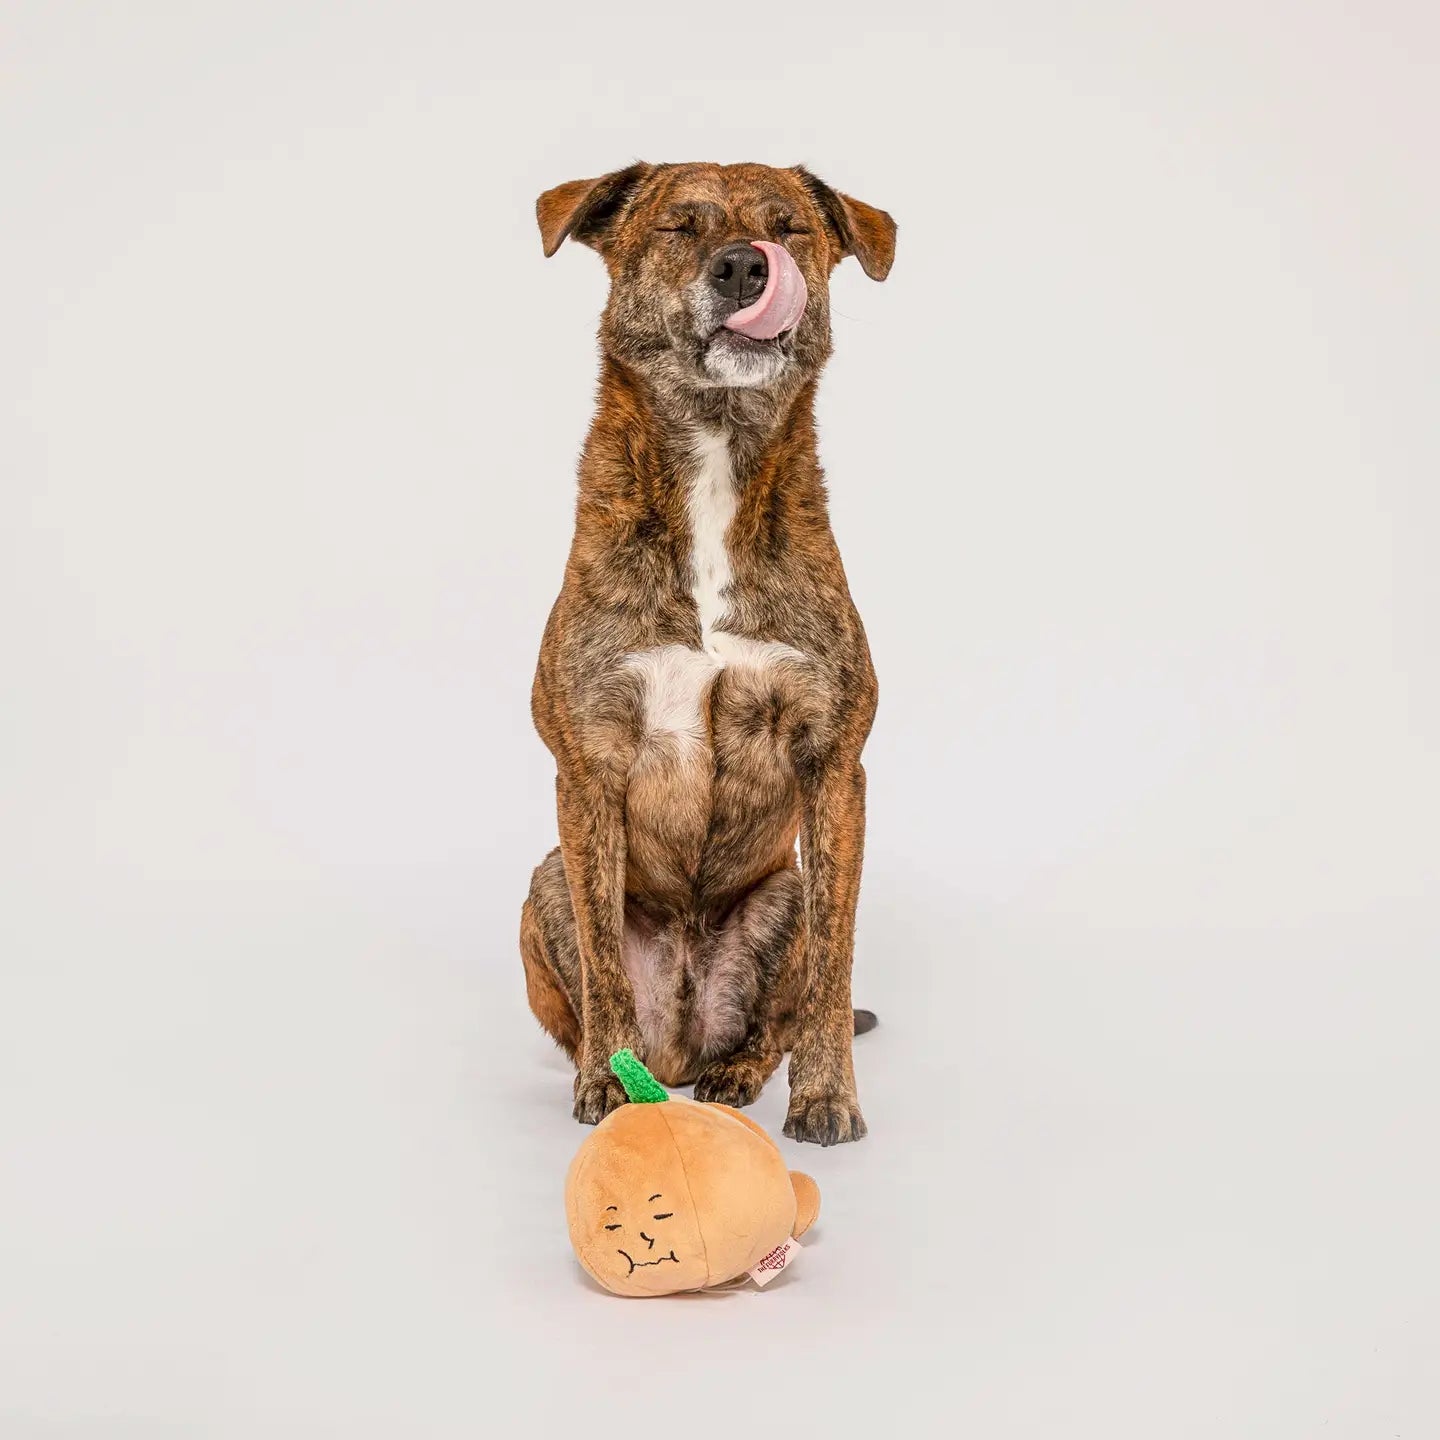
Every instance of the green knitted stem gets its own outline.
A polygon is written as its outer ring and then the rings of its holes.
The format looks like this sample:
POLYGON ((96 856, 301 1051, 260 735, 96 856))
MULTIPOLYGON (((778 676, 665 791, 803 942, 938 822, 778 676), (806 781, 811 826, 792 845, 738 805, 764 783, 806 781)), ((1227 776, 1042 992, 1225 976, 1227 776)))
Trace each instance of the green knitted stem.
POLYGON ((670 1097, 667 1091, 657 1082, 643 1063, 627 1047, 610 1056, 610 1067, 620 1080, 628 1098, 633 1103, 658 1103, 667 1101, 670 1097))

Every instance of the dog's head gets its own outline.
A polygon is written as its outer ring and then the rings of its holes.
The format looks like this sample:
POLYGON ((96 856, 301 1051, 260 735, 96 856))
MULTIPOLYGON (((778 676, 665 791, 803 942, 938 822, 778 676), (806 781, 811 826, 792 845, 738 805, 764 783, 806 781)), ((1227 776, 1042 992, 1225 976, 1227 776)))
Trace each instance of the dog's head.
POLYGON ((599 251, 611 275, 611 288, 600 331, 606 351, 670 389, 766 389, 816 374, 830 353, 828 275, 843 257, 854 254, 871 279, 884 279, 894 258, 896 225, 888 214, 833 190, 802 167, 779 169, 761 165, 635 165, 597 179, 573 181, 543 193, 536 211, 547 257, 569 236, 599 251))

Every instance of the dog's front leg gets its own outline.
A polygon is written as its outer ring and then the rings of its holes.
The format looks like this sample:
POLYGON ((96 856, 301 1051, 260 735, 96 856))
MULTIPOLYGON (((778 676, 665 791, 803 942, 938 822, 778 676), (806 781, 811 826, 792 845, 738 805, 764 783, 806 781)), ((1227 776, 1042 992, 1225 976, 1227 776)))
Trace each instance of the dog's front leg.
POLYGON ((581 978, 581 1039, 576 1056, 574 1117, 582 1123, 596 1124, 625 1101, 624 1090, 609 1069, 609 1057, 619 1048, 639 1049, 633 992, 622 962, 626 857, 622 799, 610 792, 601 780, 585 776, 560 777, 557 781, 558 815, 562 855, 575 919, 581 978))
POLYGON ((861 1138, 867 1132, 857 1099, 852 1057, 853 1017, 851 991, 854 927, 863 852, 865 797, 865 775, 857 756, 801 775, 802 806, 801 853, 806 922, 806 990, 800 1007, 789 1072, 791 1092, 784 1133, 793 1139, 827 1145, 861 1138))

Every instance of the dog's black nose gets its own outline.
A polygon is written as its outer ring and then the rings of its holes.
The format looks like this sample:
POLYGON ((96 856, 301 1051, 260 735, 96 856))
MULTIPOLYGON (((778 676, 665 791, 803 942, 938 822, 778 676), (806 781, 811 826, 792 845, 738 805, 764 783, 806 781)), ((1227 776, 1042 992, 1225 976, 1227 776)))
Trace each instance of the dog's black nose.
POLYGON ((750 244, 742 242, 727 246, 715 254, 708 266, 710 282, 716 291, 724 297, 738 302, 741 307, 748 306, 760 297, 767 283, 768 267, 764 253, 750 244))

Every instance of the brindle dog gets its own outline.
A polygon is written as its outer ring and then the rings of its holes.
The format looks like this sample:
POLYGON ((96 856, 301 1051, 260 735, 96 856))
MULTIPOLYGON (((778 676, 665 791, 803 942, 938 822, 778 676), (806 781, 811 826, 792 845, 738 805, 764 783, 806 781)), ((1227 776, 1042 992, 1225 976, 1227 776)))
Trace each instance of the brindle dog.
POLYGON ((746 1106, 791 1049, 788 1137, 827 1144, 863 1137, 850 1042, 874 1017, 851 1007, 852 945, 863 845, 865 779, 860 757, 876 708, 877 688, 866 639, 830 528, 813 421, 814 386, 831 349, 827 278, 847 254, 877 281, 891 269, 896 229, 889 215, 835 191, 801 167, 636 164, 599 179, 569 182, 541 195, 536 208, 547 257, 569 236, 599 251, 610 272, 599 401, 580 465, 576 528, 561 592, 547 623, 531 699, 536 727, 556 760, 560 844, 537 869, 521 917, 521 946, 531 1010, 575 1062, 574 1117, 594 1124, 625 1100, 607 1057, 629 1045, 665 1084, 694 1082, 696 1099, 746 1106), (775 266, 809 298, 797 322, 776 337, 754 338, 726 324, 764 298, 775 266))

